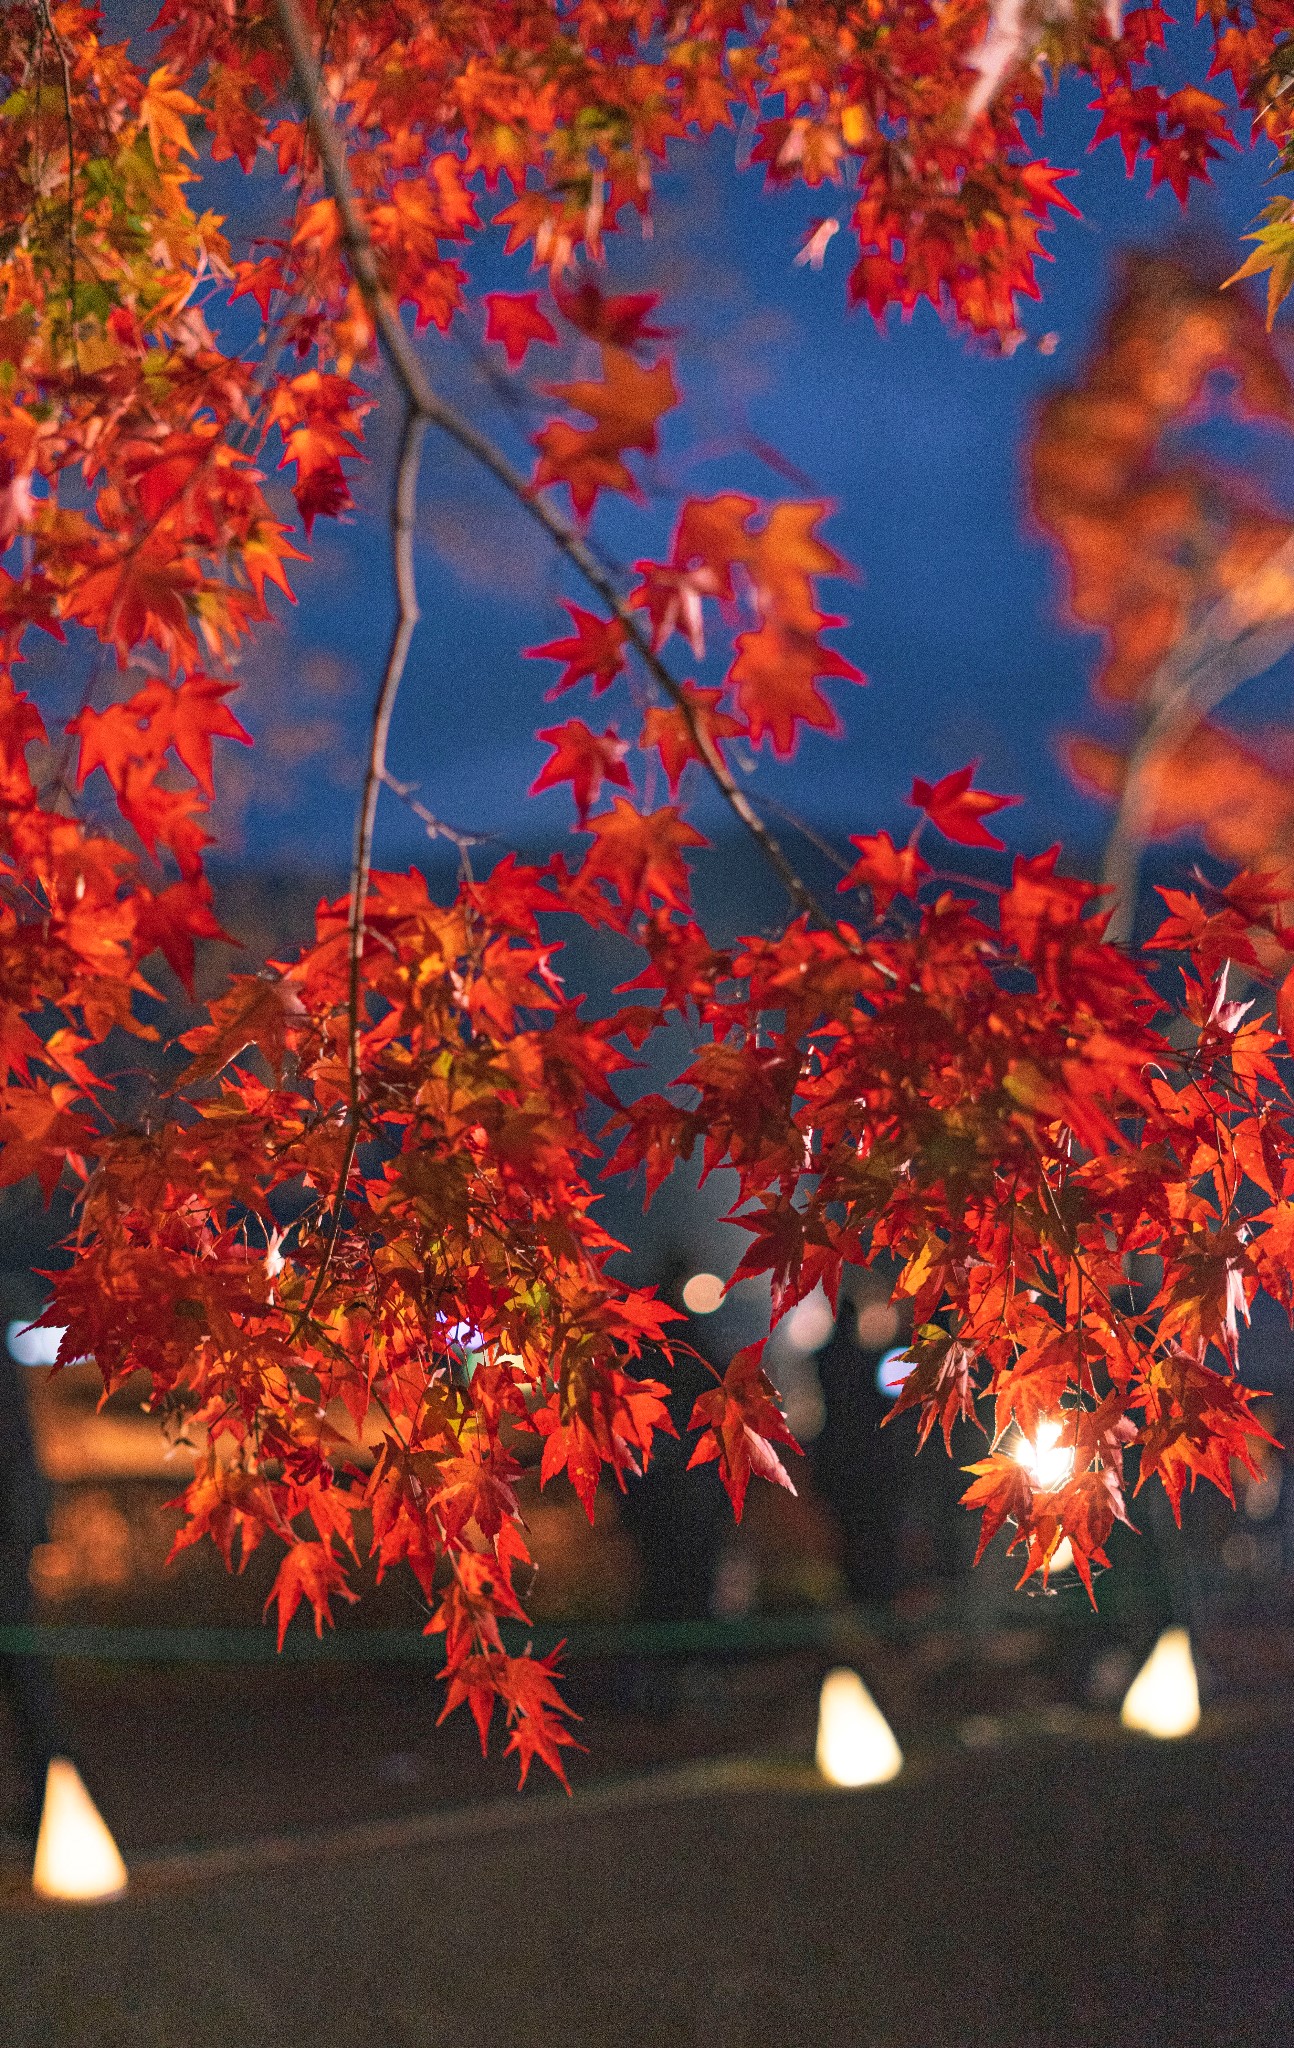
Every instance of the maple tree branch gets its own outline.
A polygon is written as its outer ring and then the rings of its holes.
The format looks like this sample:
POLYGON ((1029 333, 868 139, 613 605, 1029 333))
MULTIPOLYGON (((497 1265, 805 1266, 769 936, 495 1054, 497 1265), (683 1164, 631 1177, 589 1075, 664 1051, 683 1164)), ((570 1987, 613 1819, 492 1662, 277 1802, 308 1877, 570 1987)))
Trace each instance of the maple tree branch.
POLYGON ((1113 892, 1113 908, 1106 936, 1111 943, 1125 944, 1131 939, 1135 918, 1141 858, 1154 822, 1152 773, 1156 758, 1185 743, 1198 726, 1239 686, 1270 668, 1294 643, 1294 541, 1288 541, 1210 609, 1195 629, 1162 664, 1149 690, 1152 713, 1129 755, 1121 795, 1106 846, 1102 878, 1113 892), (1286 607, 1272 601, 1285 588, 1286 607))
POLYGON ((420 614, 414 554, 417 490, 427 421, 412 403, 406 409, 394 482, 390 520, 397 612, 385 666, 375 701, 356 829, 349 904, 347 1023, 348 1092, 347 1138, 328 1239, 308 1297, 289 1339, 292 1343, 312 1314, 330 1267, 340 1231, 349 1180, 358 1147, 361 1121, 361 1076, 360 1043, 365 908, 370 876, 378 802, 382 787, 388 782, 387 749, 392 716, 420 614))
POLYGON ((68 294, 69 331, 73 363, 79 374, 80 364, 76 325, 76 305, 75 170, 73 101, 70 59, 65 45, 54 23, 48 0, 39 0, 39 15, 43 29, 49 36, 59 59, 62 76, 68 162, 67 223, 68 294))
POLYGON ((439 428, 481 463, 543 529, 592 590, 609 606, 649 673, 679 711, 706 770, 779 879, 798 912, 830 929, 834 924, 736 782, 682 687, 661 660, 648 635, 582 534, 554 505, 538 494, 498 446, 436 391, 379 274, 376 254, 355 191, 342 138, 325 105, 321 78, 297 0, 275 0, 276 11, 291 59, 296 86, 341 224, 342 241, 386 358, 403 391, 408 406, 423 420, 439 428))

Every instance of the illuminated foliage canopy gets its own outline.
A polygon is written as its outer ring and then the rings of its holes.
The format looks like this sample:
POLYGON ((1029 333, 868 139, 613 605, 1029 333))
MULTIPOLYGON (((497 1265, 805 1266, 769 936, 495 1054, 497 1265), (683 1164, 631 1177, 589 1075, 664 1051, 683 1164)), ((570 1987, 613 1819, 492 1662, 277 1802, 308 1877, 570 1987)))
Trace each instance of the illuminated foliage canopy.
MULTIPOLYGON (((1098 894, 1045 857, 1019 860, 1001 890, 939 888, 928 879, 930 836, 992 849, 996 798, 964 772, 912 787, 918 825, 907 845, 862 832, 840 904, 819 906, 728 771, 729 741, 790 756, 804 727, 831 732, 859 674, 835 647, 821 587, 845 568, 821 533, 828 507, 727 493, 680 503, 668 555, 619 580, 585 538, 605 494, 640 495, 638 464, 683 396, 654 296, 610 289, 603 270, 615 231, 649 213, 665 152, 739 123, 766 182, 841 188, 856 249, 847 292, 879 320, 927 299, 964 333, 1010 347, 1054 211, 1075 204, 1034 141, 1049 82, 1075 68, 1091 82, 1095 130, 1183 197, 1232 139, 1233 118, 1204 81, 1170 92, 1155 81, 1168 16, 1098 0, 529 0, 165 1, 152 32, 128 48, 83 0, 11 0, 0 17, 0 790, 0 1183, 77 1184, 76 1232, 48 1314, 114 1386, 142 1368, 157 1406, 203 1445, 179 1543, 211 1535, 230 1560, 275 1541, 280 1629, 304 1599, 321 1627, 364 1547, 413 1571, 447 1647, 448 1705, 502 1714, 522 1771, 571 1740, 551 1663, 504 1649, 526 1547, 515 1490, 519 1436, 540 1436, 544 1480, 566 1474, 590 1511, 599 1476, 637 1470, 663 1427, 673 1311, 615 1278, 592 1184, 599 1117, 653 1189, 681 1158, 736 1171, 747 1274, 770 1274, 776 1316, 849 1264, 895 1258, 916 1329, 902 1400, 925 1434, 976 1417, 987 1431, 968 1497, 1044 1577, 1064 1538, 1086 1583, 1125 1504, 1126 1460, 1177 1503, 1201 1475, 1224 1489, 1260 1431, 1237 1375, 1237 1324, 1259 1286, 1291 1306, 1294 1166, 1286 1043, 1226 991, 1226 963, 1279 980, 1294 944, 1283 877, 1247 870, 1219 895, 1177 896, 1156 944, 1185 956, 1181 1015, 1106 931, 1098 894), (236 658, 305 564, 314 521, 339 515, 380 387, 401 420, 390 539, 400 606, 371 739, 350 898, 320 906, 313 943, 263 974, 235 973, 182 1041, 187 1062, 127 1120, 107 1079, 109 1042, 144 1037, 159 957, 191 988, 197 944, 221 936, 203 863, 219 748, 247 739, 234 709, 236 658), (621 724, 560 717, 537 788, 571 785, 583 849, 530 866, 511 856, 437 903, 420 876, 371 870, 388 722, 417 618, 413 522, 426 433, 451 434, 541 523, 582 588, 561 635, 531 650, 586 713, 605 695, 621 724), (786 884, 790 921, 781 935, 716 949, 690 907, 685 793, 708 774, 786 884), (526 476, 437 390, 436 335, 475 327, 506 378, 542 369, 551 409, 526 476), (554 972, 552 914, 632 936, 645 960, 619 1012, 591 1019, 554 972), (14 678, 38 633, 116 657, 58 731, 14 678), (200 202, 206 159, 278 180, 281 232, 245 246, 200 202), (616 1085, 657 1029, 683 1017, 696 1052, 672 1091, 633 1096, 616 1085), (475 293, 470 256, 482 236, 533 259, 532 289, 475 293), (709 635, 732 645, 723 685, 702 688, 673 663, 709 635), (259 310, 260 345, 227 353, 219 314, 238 300, 259 310), (1045 1422, 1060 1428, 1047 1474, 1014 1451, 1045 1422), (91 779, 114 801, 112 832, 80 809, 91 779), (265 493, 276 468, 290 481, 299 527, 265 493), (654 760, 670 801, 644 797, 654 760)), ((1106 394, 1105 518, 1136 502, 1162 421, 1239 348, 1245 397, 1289 419, 1290 393, 1238 299, 1179 367, 1180 393, 1106 394)), ((1294 52, 1284 0, 1200 0, 1259 146, 1294 149, 1294 52)), ((787 1430, 753 1348, 697 1403, 695 1461, 716 1460, 739 1514, 750 1475, 786 1482, 787 1430)), ((1052 519, 1073 554, 1077 608, 1110 627, 1112 674, 1139 676, 1184 629, 1186 596, 1168 593, 1137 648, 1064 490, 1052 519)), ((1270 276, 1273 310, 1294 274, 1288 201, 1278 201, 1247 266, 1270 276)), ((1283 543, 1248 525, 1246 572, 1283 543)), ((815 263, 839 223, 824 219, 801 251, 815 263)))

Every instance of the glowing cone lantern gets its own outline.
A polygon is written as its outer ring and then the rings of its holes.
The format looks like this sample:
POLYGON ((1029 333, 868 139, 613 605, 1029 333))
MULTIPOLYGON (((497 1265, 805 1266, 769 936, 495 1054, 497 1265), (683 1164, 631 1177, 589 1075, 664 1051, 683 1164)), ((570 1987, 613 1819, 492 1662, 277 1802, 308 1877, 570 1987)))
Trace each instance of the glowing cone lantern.
POLYGON ((1200 1715, 1198 1684, 1187 1630, 1178 1626, 1163 1631, 1147 1660, 1129 1688, 1121 1710, 1122 1725, 1164 1740, 1188 1735, 1198 1726, 1200 1715))
POLYGON ((855 1670, 841 1667, 829 1672, 821 1689, 816 1755, 818 1770, 829 1783, 845 1787, 857 1787, 888 1782, 902 1770, 903 1756, 891 1728, 855 1670))
POLYGON ((84 1902, 114 1898, 125 1892, 128 1882, 127 1869, 110 1832, 72 1762, 58 1756, 50 1761, 32 1876, 33 1890, 42 1897, 84 1902))

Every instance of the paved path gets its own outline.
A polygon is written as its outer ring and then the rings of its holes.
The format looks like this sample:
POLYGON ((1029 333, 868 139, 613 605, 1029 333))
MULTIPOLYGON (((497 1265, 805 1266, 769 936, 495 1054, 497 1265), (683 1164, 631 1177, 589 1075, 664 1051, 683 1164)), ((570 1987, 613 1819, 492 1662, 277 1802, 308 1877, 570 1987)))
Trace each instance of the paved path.
POLYGON ((0 2039, 7 2048, 443 2048, 692 2048, 818 2048, 1288 2048, 1294 2037, 1294 1729, 1272 1723, 1163 1746, 1092 1732, 1021 1740, 977 1754, 933 1752, 887 1789, 845 1796, 815 1789, 802 1767, 702 1766, 558 1799, 489 1802, 460 1811, 139 1860, 134 1895, 114 1907, 56 1911, 14 1897, 0 1912, 0 2039))

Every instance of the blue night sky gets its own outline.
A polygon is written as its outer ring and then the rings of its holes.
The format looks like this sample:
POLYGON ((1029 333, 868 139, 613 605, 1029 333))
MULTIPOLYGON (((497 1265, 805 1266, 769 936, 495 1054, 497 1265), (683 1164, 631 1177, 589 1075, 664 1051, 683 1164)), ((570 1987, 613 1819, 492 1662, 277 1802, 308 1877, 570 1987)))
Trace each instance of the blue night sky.
MULTIPOLYGON (((826 586, 827 604, 850 618, 837 643, 871 678, 867 690, 835 685, 845 739, 808 738, 790 766, 760 756, 751 791, 786 805, 843 845, 849 832, 901 824, 912 774, 933 776, 980 756, 982 784, 1027 798, 1004 822, 1011 843, 1031 849, 1059 836, 1081 851, 1100 837, 1102 811, 1070 788, 1055 753, 1058 732, 1100 722, 1086 695, 1097 644, 1063 626, 1049 552, 1025 531, 1019 464, 1032 406, 1051 385, 1071 379, 1089 347, 1120 247, 1169 244, 1184 226, 1175 198, 1126 178, 1115 146, 1084 154, 1093 119, 1077 90, 1052 103, 1046 132, 1052 161, 1081 168, 1069 188, 1084 211, 1050 235, 1042 302, 1025 310, 1030 341, 1007 360, 966 345, 926 310, 884 335, 844 303, 851 239, 842 232, 818 275, 791 263, 808 220, 848 206, 843 192, 765 193, 759 173, 737 173, 732 136, 678 156, 659 182, 655 240, 642 244, 635 226, 608 241, 610 286, 649 285, 665 293, 659 316, 675 328, 685 406, 670 419, 644 507, 602 499, 594 536, 618 560, 663 554, 679 496, 737 488, 768 497, 806 495, 751 452, 767 442, 837 509, 824 534, 860 571, 860 582, 826 586), (1049 356, 1034 345, 1047 333, 1059 338, 1049 356)), ((564 631, 560 595, 580 597, 524 514, 451 448, 431 442, 424 473, 420 580, 424 615, 397 715, 391 762, 440 816, 516 844, 558 839, 573 816, 565 793, 524 797, 547 751, 531 737, 536 725, 603 712, 627 726, 630 708, 580 689, 548 708, 541 693, 556 672, 519 652, 564 631)), ((317 526, 312 561, 296 577, 300 602, 247 658, 242 714, 262 742, 252 758, 227 748, 229 851, 265 864, 343 866, 350 846, 352 793, 391 613, 382 521, 390 458, 390 417, 374 428, 353 524, 317 526)), ((528 435, 552 407, 506 408, 480 374, 480 350, 431 335, 427 355, 442 387, 491 424, 525 468, 528 435)), ((1234 252, 1262 202, 1266 152, 1231 156, 1188 214, 1190 230, 1234 252)), ((394 799, 385 799, 377 851, 382 864, 417 858, 421 830, 394 799)), ((528 288, 524 259, 502 260, 493 241, 471 257, 475 288, 528 288)), ((1244 435, 1248 455, 1279 496, 1292 495, 1288 449, 1257 433, 1244 435)), ((1268 715, 1286 692, 1280 673, 1241 699, 1241 717, 1268 715)), ((547 350, 531 351, 536 378, 572 373, 547 350)), ((693 785, 695 816, 719 826, 714 799, 693 785)), ((1183 33, 1164 77, 1177 73, 1193 38, 1183 33)), ((681 640, 668 653, 683 674, 693 666, 681 640)))

